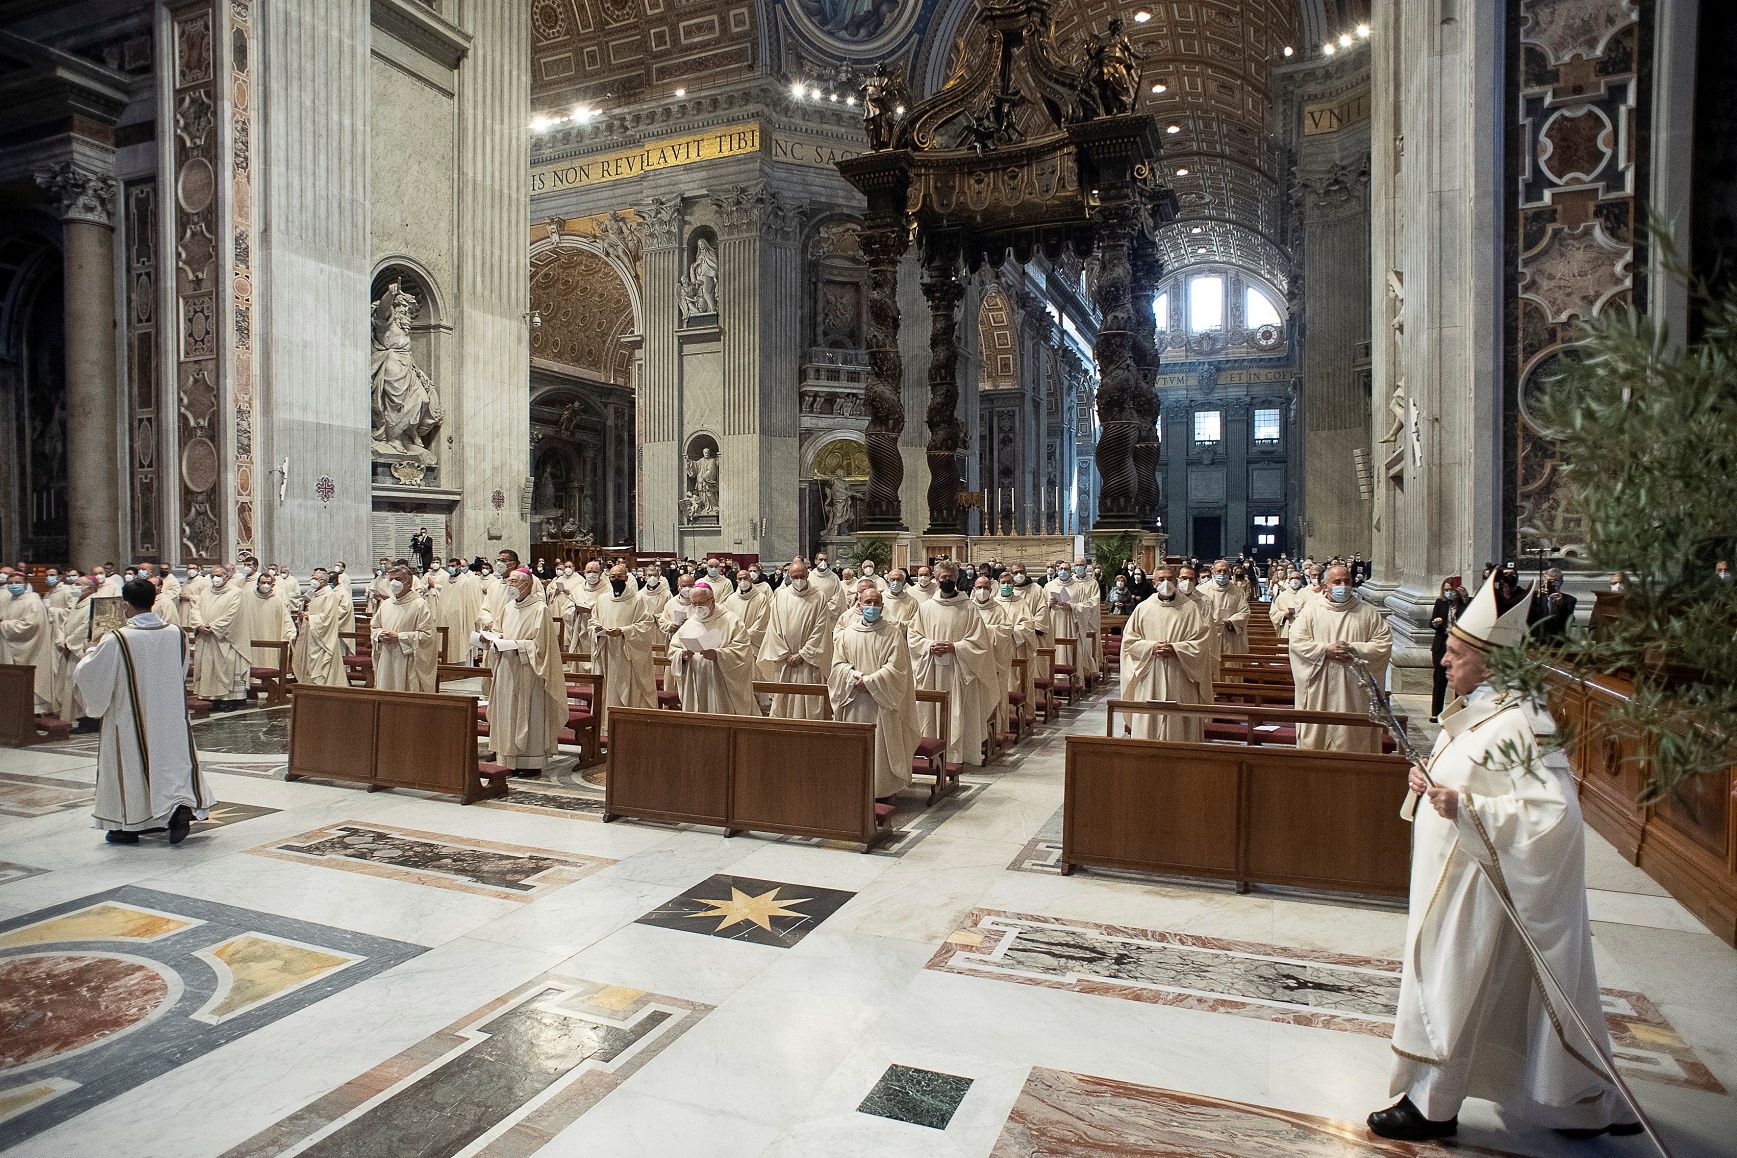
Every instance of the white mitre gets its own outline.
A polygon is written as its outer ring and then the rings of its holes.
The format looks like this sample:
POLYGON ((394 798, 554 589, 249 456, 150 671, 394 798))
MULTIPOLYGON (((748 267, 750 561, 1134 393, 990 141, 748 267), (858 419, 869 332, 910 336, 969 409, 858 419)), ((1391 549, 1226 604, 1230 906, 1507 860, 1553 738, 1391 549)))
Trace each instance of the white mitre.
POLYGON ((1486 652, 1519 644, 1527 635, 1528 615, 1536 590, 1536 584, 1528 588, 1521 600, 1505 613, 1499 613, 1495 591, 1495 575, 1494 571, 1466 609, 1449 629, 1451 635, 1478 650, 1486 652))

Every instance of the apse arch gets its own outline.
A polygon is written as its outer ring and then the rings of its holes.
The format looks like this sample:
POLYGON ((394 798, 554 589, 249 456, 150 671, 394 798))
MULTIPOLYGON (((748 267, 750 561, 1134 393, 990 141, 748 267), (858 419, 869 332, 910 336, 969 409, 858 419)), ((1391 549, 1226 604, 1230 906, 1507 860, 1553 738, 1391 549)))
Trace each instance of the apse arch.
POLYGON ((579 378, 628 389, 633 387, 635 346, 630 338, 640 330, 636 280, 622 275, 620 263, 598 247, 573 240, 538 246, 530 260, 531 352, 533 359, 579 378))
POLYGON ((627 293, 633 316, 633 332, 640 332, 643 315, 642 298, 637 271, 625 263, 619 254, 582 235, 556 228, 529 244, 529 258, 534 272, 538 259, 565 250, 575 250, 589 254, 604 262, 621 281, 627 293))

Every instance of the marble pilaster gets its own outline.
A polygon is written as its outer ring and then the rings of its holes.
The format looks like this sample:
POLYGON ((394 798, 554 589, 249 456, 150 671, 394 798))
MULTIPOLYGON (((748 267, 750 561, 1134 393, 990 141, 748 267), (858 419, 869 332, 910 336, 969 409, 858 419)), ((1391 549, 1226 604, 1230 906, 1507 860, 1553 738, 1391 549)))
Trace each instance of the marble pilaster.
POLYGON ((639 379, 642 482, 641 497, 641 543, 647 550, 677 551, 677 503, 681 496, 681 355, 675 330, 683 230, 683 207, 680 195, 654 198, 639 211, 645 221, 645 309, 643 367, 639 379))

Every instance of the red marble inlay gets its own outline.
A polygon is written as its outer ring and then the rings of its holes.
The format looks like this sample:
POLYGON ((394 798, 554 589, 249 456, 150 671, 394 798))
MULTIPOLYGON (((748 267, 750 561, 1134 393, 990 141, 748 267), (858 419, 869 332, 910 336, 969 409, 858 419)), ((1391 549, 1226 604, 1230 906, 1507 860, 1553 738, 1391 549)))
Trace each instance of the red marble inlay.
POLYGON ((103 1039, 133 1029, 154 1017, 171 995, 168 982, 158 971, 141 962, 107 955, 55 953, 0 959, 0 1072, 86 1047, 103 1039))

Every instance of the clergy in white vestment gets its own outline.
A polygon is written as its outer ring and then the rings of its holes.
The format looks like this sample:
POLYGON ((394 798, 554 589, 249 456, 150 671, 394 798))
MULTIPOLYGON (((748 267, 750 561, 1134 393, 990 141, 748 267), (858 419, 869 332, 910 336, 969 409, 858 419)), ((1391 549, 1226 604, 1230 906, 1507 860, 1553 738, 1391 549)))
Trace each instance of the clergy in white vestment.
POLYGON ((967 595, 958 589, 958 569, 950 560, 935 565, 936 594, 922 602, 908 628, 917 689, 947 692, 949 717, 947 763, 980 764, 989 714, 1000 689, 986 626, 967 595))
MULTIPOLYGON (((838 572, 832 568, 826 552, 819 551, 815 553, 813 569, 808 569, 805 564, 803 570, 811 585, 833 609, 834 618, 850 594, 842 591, 838 572)), ((787 578, 794 578, 793 571, 787 571, 787 578)), ((826 669, 831 669, 829 660, 826 669)))
POLYGON ((1268 613, 1269 619, 1281 640, 1288 640, 1291 627, 1312 593, 1308 590, 1305 577, 1298 575, 1293 577, 1281 577, 1277 582, 1277 589, 1270 602, 1268 613))
POLYGON ((884 595, 889 587, 887 578, 878 573, 877 563, 872 559, 866 558, 860 561, 860 579, 866 579, 872 581, 878 591, 884 595))
POLYGON ((1071 597, 1079 642, 1077 662, 1080 666, 1080 674, 1094 679, 1102 669, 1102 590, 1086 559, 1080 557, 1075 559, 1067 577, 1058 576, 1058 580, 1065 583, 1071 597))
POLYGON ((120 596, 123 583, 121 575, 115 572, 112 564, 104 567, 92 568, 92 574, 99 584, 95 598, 110 598, 120 596))
MULTIPOLYGON (((515 600, 515 591, 508 577, 521 565, 516 552, 509 549, 502 549, 493 564, 493 574, 481 578, 482 587, 476 629, 497 630, 496 625, 502 621, 507 605, 515 600)), ((544 599, 541 604, 547 611, 547 603, 544 599)))
POLYGON ((468 641, 481 606, 482 591, 479 578, 456 559, 449 559, 446 571, 446 580, 439 590, 431 607, 436 629, 446 628, 446 663, 468 663, 469 650, 468 641))
POLYGON ((743 625, 734 615, 716 605, 715 594, 708 581, 701 580, 688 587, 689 604, 667 647, 671 673, 683 711, 758 716, 752 689, 756 660, 743 625))
POLYGON ((433 614, 424 598, 413 590, 408 565, 398 564, 389 572, 387 589, 388 599, 378 607, 371 623, 373 684, 376 689, 415 692, 433 692, 437 690, 438 638, 434 629, 433 614))
POLYGON ((44 581, 45 590, 41 593, 45 604, 51 612, 66 609, 79 599, 76 583, 62 576, 58 568, 48 567, 45 572, 44 581))
POLYGON ((568 721, 567 696, 559 633, 548 613, 542 587, 529 568, 521 566, 509 574, 503 585, 510 595, 486 638, 485 661, 493 672, 487 714, 495 761, 522 776, 537 776, 558 750, 559 734, 568 721))
POLYGON ((237 638, 238 644, 247 655, 251 666, 276 668, 282 656, 277 648, 255 647, 255 643, 294 642, 295 628, 288 609, 276 596, 275 577, 267 571, 262 571, 247 592, 242 595, 240 618, 242 622, 237 638))
POLYGON ((758 656, 763 643, 767 626, 770 620, 773 592, 766 583, 754 581, 746 570, 737 573, 733 590, 722 600, 721 606, 741 621, 754 654, 758 656))
MULTIPOLYGON (((998 582, 996 601, 1006 612, 1013 625, 1011 635, 1014 665, 1009 672, 1009 690, 1023 694, 1025 710, 1029 715, 1035 702, 1035 680, 1040 674, 1037 669, 1037 649, 1043 646, 1047 635, 1041 609, 1034 611, 1033 604, 1016 584, 1020 574, 1009 571, 1003 573, 998 582)), ((1031 588, 1028 580, 1026 591, 1031 588)))
MULTIPOLYGON (((1197 604, 1179 593, 1171 566, 1162 564, 1154 570, 1154 593, 1138 604, 1123 628, 1120 665, 1121 699, 1137 701, 1171 701, 1181 704, 1206 703, 1201 693, 1209 657, 1207 642, 1212 629, 1197 604)), ((1130 733, 1139 738, 1176 742, 1201 742, 1203 735, 1203 718, 1173 714, 1131 713, 1127 726, 1130 733)))
POLYGON ((907 572, 902 569, 895 568, 887 574, 886 587, 882 594, 883 618, 902 624, 908 624, 915 615, 919 600, 910 586, 907 572))
POLYGON ((672 637, 686 620, 692 608, 691 595, 694 580, 691 575, 685 574, 678 576, 674 595, 667 601, 657 618, 659 626, 666 637, 672 637))
POLYGON ((640 590, 654 618, 660 615, 665 605, 671 598, 673 593, 659 570, 653 565, 647 565, 641 573, 639 581, 640 590))
POLYGON ((885 619, 880 593, 866 577, 859 595, 859 614, 837 628, 828 688, 835 720, 875 725, 875 798, 889 798, 910 783, 912 758, 921 733, 912 677, 909 645, 904 625, 885 619))
POLYGON ((315 568, 301 628, 297 636, 292 662, 297 682, 301 685, 343 687, 349 682, 342 662, 343 654, 341 635, 348 596, 332 585, 330 574, 323 568, 315 568))
MULTIPOLYGON (((761 678, 779 683, 825 685, 829 680, 832 662, 831 651, 834 631, 837 626, 835 604, 830 602, 825 588, 810 578, 806 566, 796 559, 789 567, 789 582, 774 594, 766 631, 759 654, 761 678)), ((818 697, 797 695, 775 695, 771 697, 770 716, 794 719, 822 719, 824 709, 818 697)))
MULTIPOLYGON (((1487 583, 1450 630, 1443 662, 1455 700, 1440 714, 1441 730, 1427 764, 1428 780, 1414 768, 1406 813, 1413 813, 1411 892, 1389 1088, 1401 1101, 1368 1117, 1369 1129, 1383 1137, 1420 1141, 1454 1134, 1461 1102, 1468 1097, 1491 1100, 1509 1115, 1577 1138, 1641 1132, 1638 1122, 1600 1067, 1598 1055, 1611 1056, 1588 919, 1583 821, 1571 773, 1547 764, 1537 747, 1522 695, 1490 685, 1489 652, 1523 640, 1531 596, 1499 615, 1493 584, 1487 583), (1546 983, 1497 897, 1505 892, 1550 972, 1567 987, 1565 996, 1546 983), (1566 998, 1599 1040, 1589 1043, 1562 1002, 1566 998)), ((1346 568, 1333 567, 1329 585, 1350 578, 1346 568)))
POLYGON ((1216 637, 1216 648, 1219 656, 1244 654, 1248 653, 1247 626, 1250 611, 1247 596, 1243 588, 1231 582, 1230 566, 1226 560, 1220 558, 1212 566, 1210 581, 1205 584, 1202 592, 1216 637))
MULTIPOLYGON (((1294 623, 1287 643, 1294 683, 1294 703, 1296 710, 1367 714, 1370 699, 1352 671, 1351 660, 1360 657, 1371 665, 1378 685, 1383 685, 1392 650, 1392 639, 1380 610, 1355 595, 1348 567, 1341 564, 1328 569, 1326 597, 1310 598, 1294 623)), ((1380 734, 1376 729, 1334 725, 1298 725, 1297 747, 1372 754, 1380 751, 1380 734)))
POLYGON ((75 722, 88 715, 73 676, 78 663, 90 646, 91 607, 89 601, 96 589, 95 583, 86 577, 68 585, 74 601, 71 605, 49 611, 54 640, 55 682, 53 698, 55 715, 63 721, 75 722))
POLYGON ((294 576, 287 567, 278 567, 274 579, 273 593, 293 616, 301 607, 303 590, 301 582, 294 576))
POLYGON ((986 571, 979 571, 971 589, 972 604, 982 618, 990 643, 990 652, 996 687, 988 696, 990 720, 998 742, 1010 735, 1009 716, 1011 709, 1008 698, 1014 676, 1013 662, 1015 653, 1014 636, 1016 622, 1008 607, 995 600, 995 584, 986 571))
POLYGON ((392 560, 382 556, 377 562, 375 571, 368 584, 366 600, 367 612, 372 615, 379 605, 392 598, 388 588, 390 572, 393 565, 392 560))
POLYGON ((55 642, 49 612, 41 597, 28 587, 23 572, 11 572, 4 588, 6 599, 0 605, 0 663, 34 667, 34 713, 47 714, 54 710, 55 642))
MULTIPOLYGON (((594 618, 596 605, 609 591, 603 581, 601 563, 596 560, 589 560, 579 575, 565 584, 570 602, 563 610, 563 633, 562 644, 565 651, 593 655, 597 646, 594 618)), ((583 670, 595 671, 594 665, 583 670)))
POLYGON ((178 627, 182 626, 182 613, 184 605, 179 602, 178 595, 168 590, 166 585, 158 584, 151 612, 167 623, 178 627))
POLYGON ((633 589, 625 564, 613 565, 606 581, 606 594, 593 605, 593 627, 597 639, 592 668, 603 676, 605 699, 602 726, 607 731, 609 707, 656 708, 654 654, 665 642, 642 592, 633 589))
POLYGON ((110 843, 136 844, 141 831, 166 830, 170 843, 180 843, 194 819, 205 819, 217 801, 199 769, 190 730, 184 689, 189 651, 184 633, 148 611, 156 593, 148 582, 136 580, 122 591, 132 613, 125 626, 107 634, 84 654, 73 675, 88 713, 101 719, 94 817, 97 828, 107 831, 110 843))
POLYGON ((1214 629, 1210 605, 1200 587, 1196 570, 1185 562, 1176 567, 1178 595, 1189 601, 1199 610, 1203 620, 1209 626, 1204 655, 1205 661, 1200 670, 1201 703, 1215 703, 1213 683, 1221 678, 1220 632, 1214 629))

